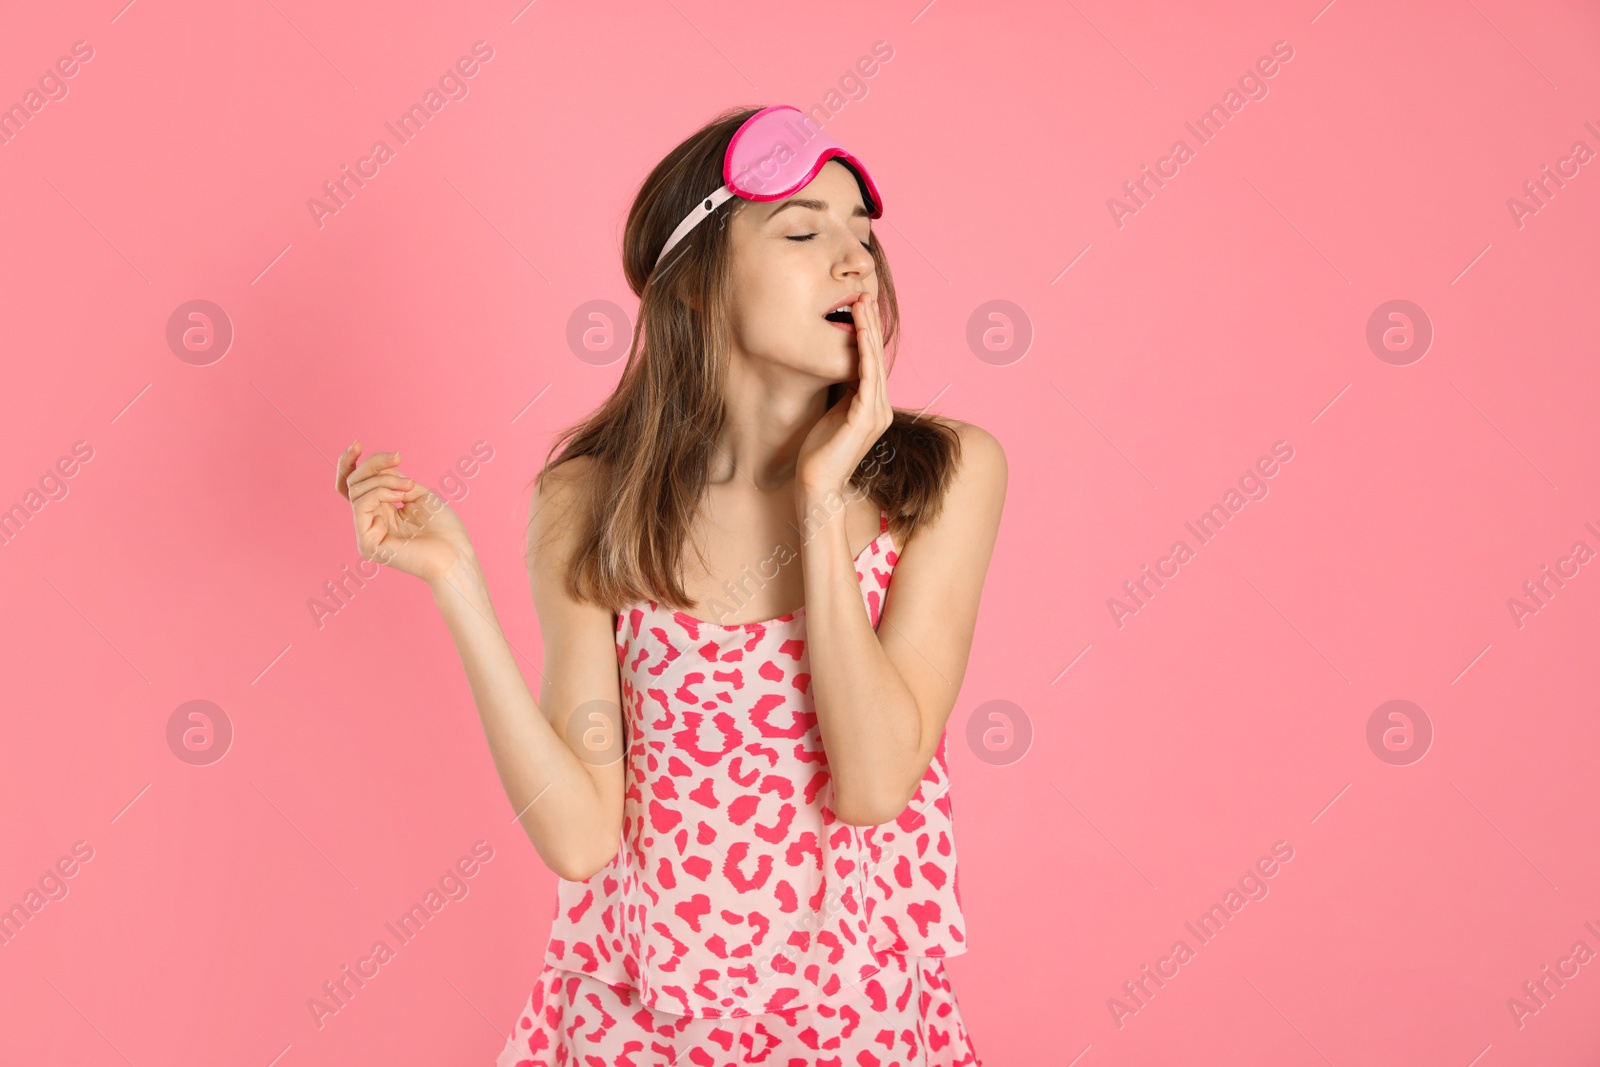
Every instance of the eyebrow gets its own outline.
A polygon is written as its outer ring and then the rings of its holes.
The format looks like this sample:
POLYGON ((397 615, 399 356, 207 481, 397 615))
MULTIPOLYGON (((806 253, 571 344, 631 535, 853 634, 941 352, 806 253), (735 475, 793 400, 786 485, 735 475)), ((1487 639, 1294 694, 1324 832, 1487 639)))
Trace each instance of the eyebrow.
MULTIPOLYGON (((768 216, 768 220, 774 218, 784 210, 792 207, 825 212, 830 208, 826 201, 806 198, 794 198, 786 201, 778 207, 768 216)), ((864 205, 858 203, 851 217, 871 217, 864 205)))

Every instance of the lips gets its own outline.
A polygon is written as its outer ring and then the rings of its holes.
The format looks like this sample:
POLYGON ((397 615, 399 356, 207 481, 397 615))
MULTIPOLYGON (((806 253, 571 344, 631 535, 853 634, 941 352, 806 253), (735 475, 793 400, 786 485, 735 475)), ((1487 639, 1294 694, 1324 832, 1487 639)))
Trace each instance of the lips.
POLYGON ((861 299, 864 294, 858 291, 850 293, 838 299, 825 310, 823 317, 831 322, 842 324, 852 324, 854 320, 852 306, 861 299))

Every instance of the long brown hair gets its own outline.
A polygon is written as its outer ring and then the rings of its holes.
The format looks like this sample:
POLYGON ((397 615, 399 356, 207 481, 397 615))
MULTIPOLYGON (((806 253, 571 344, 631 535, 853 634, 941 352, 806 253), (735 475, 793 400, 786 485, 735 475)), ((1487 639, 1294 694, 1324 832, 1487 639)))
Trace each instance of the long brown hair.
MULTIPOLYGON (((672 230, 696 203, 723 183, 723 157, 734 132, 760 107, 728 109, 668 153, 643 181, 630 210, 623 237, 623 271, 640 304, 629 355, 614 392, 589 416, 559 433, 532 484, 540 489, 551 470, 576 457, 594 457, 595 476, 586 480, 588 501, 573 511, 589 524, 573 557, 566 588, 575 599, 608 605, 614 611, 645 598, 683 610, 692 605, 679 577, 684 549, 708 482, 708 464, 724 421, 723 389, 731 344, 728 310, 731 302, 732 258, 727 223, 748 202, 733 196, 695 229, 656 268, 656 261, 672 230)), ((955 430, 939 420, 895 408, 893 422, 852 475, 851 490, 887 507, 894 544, 903 546, 918 526, 937 517, 961 453, 955 430)), ((889 263, 874 232, 870 241, 885 328, 885 369, 891 369, 898 349, 898 309, 889 263)), ((836 402, 846 385, 830 385, 827 404, 836 402)))

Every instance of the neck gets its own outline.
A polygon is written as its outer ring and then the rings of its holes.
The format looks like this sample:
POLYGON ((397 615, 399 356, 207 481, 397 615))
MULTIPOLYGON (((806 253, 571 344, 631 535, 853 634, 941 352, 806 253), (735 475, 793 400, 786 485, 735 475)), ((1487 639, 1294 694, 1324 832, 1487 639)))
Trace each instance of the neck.
POLYGON ((814 378, 782 368, 757 370, 748 362, 736 360, 730 366, 725 397, 724 424, 709 465, 708 476, 712 485, 743 480, 763 492, 773 492, 793 482, 801 443, 826 410, 828 387, 814 378))

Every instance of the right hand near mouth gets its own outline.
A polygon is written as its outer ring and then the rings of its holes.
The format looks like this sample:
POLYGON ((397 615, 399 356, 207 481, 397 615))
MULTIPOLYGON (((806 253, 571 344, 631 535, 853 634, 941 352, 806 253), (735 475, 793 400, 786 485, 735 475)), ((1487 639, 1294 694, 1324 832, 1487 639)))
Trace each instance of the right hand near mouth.
POLYGON ((461 519, 439 495, 398 472, 399 452, 377 452, 362 461, 359 439, 341 453, 336 466, 336 489, 351 503, 360 554, 364 557, 435 584, 460 561, 474 556, 470 540, 461 519))

